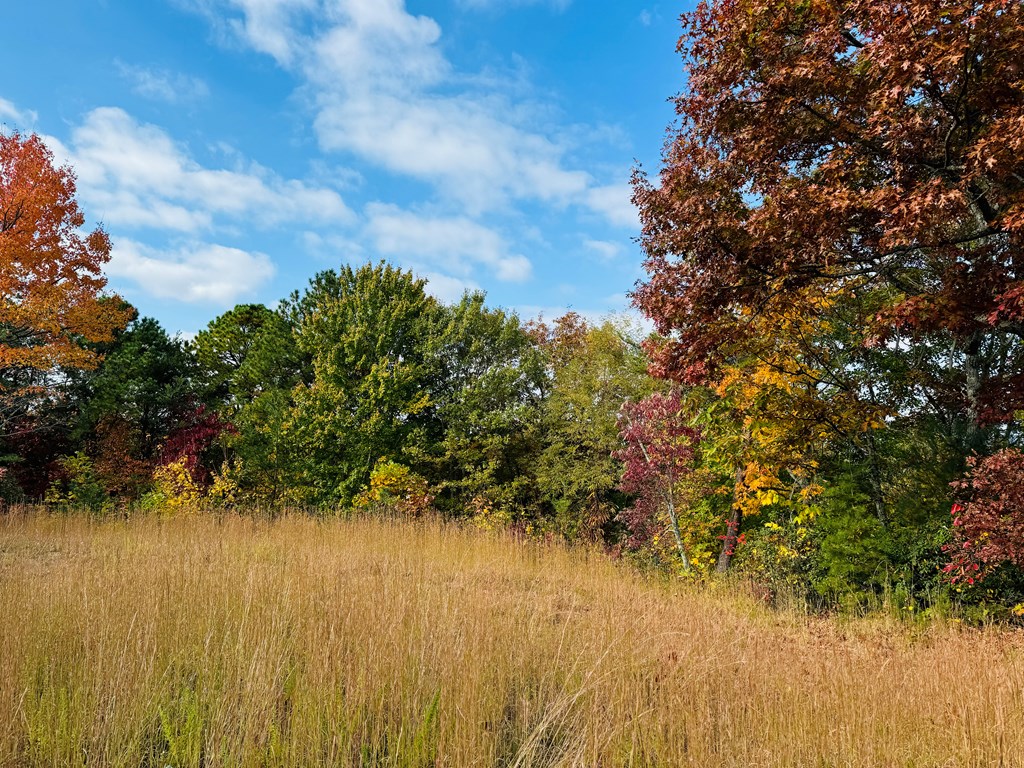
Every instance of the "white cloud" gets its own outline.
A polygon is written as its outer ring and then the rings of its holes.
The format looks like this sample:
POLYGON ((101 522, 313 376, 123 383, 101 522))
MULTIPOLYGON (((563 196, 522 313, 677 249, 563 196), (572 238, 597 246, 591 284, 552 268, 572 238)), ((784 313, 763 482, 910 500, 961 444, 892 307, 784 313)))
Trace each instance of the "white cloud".
POLYGON ((487 267, 499 280, 517 282, 528 280, 532 273, 532 265, 525 256, 509 252, 508 246, 498 233, 468 218, 423 216, 391 205, 371 204, 367 209, 367 233, 381 255, 434 266, 446 272, 455 272, 468 277, 476 266, 487 267))
POLYGON ((565 170, 560 163, 561 149, 541 136, 529 134, 500 121, 471 99, 459 97, 412 100, 379 92, 360 92, 343 99, 328 95, 321 98, 321 110, 315 125, 324 149, 352 151, 392 171, 435 183, 441 191, 474 213, 504 205, 509 197, 561 202, 585 193, 590 179, 585 172, 565 170))
POLYGON ((117 62, 118 71, 131 85, 134 92, 140 96, 172 104, 186 103, 204 98, 209 95, 209 88, 203 79, 162 69, 151 69, 117 62))
POLYGON ((290 26, 296 16, 302 12, 314 9, 318 6, 318 0, 228 0, 229 4, 243 12, 243 17, 232 19, 229 24, 233 31, 239 36, 247 40, 256 49, 272 56, 283 64, 289 64, 295 53, 296 41, 290 30, 290 26))
POLYGON ((78 174, 80 193, 92 214, 115 227, 145 227, 194 233, 213 226, 217 217, 240 220, 255 228, 267 228, 290 222, 332 224, 352 222, 354 215, 334 190, 309 186, 298 180, 285 180, 254 164, 240 170, 213 170, 202 167, 158 127, 137 122, 120 108, 101 108, 88 113, 83 124, 74 129, 69 147, 52 141, 55 152, 64 152, 78 174))
MULTIPOLYGON (((457 71, 443 53, 440 27, 434 19, 407 11, 405 0, 206 0, 208 10, 217 7, 228 14, 227 25, 252 47, 269 55, 304 79, 317 113, 313 126, 324 150, 351 153, 384 169, 428 182, 471 215, 506 207, 510 200, 537 200, 558 206, 577 205, 611 215, 614 224, 625 219, 619 208, 602 204, 602 189, 590 173, 567 164, 568 147, 556 129, 538 123, 535 112, 507 95, 521 87, 518 83, 505 90, 491 78, 479 78, 457 71)), ((466 0, 478 6, 508 4, 509 0, 466 0)))
POLYGON ((29 129, 38 120, 38 114, 33 111, 20 109, 14 104, 6 99, 0 98, 0 124, 4 124, 11 123, 9 127, 20 130, 29 129))
POLYGON ((475 291, 480 290, 479 285, 472 281, 433 272, 416 272, 417 276, 427 280, 426 291, 442 302, 451 304, 458 302, 467 291, 475 291))
POLYGON ((586 195, 587 205, 594 211, 604 216, 608 221, 617 226, 635 229, 639 227, 639 219, 637 211, 631 201, 632 189, 627 183, 590 188, 586 195))
POLYGON ((650 10, 644 9, 639 15, 638 19, 643 26, 651 26, 653 19, 652 14, 650 10))
POLYGON ((619 243, 607 241, 602 241, 589 239, 584 241, 584 247, 590 251, 596 254, 601 261, 607 263, 612 261, 618 257, 622 252, 622 247, 619 243))
POLYGON ((192 243, 170 251, 158 250, 128 239, 116 239, 106 271, 111 278, 129 281, 150 296, 194 303, 200 302, 226 306, 235 303, 239 298, 252 295, 275 274, 274 266, 266 255, 212 244, 192 243))

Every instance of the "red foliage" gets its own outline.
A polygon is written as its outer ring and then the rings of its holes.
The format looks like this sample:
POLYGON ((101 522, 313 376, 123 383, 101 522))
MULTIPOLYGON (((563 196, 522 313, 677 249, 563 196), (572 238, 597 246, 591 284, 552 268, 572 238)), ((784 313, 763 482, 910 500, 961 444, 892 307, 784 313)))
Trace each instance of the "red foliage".
POLYGON ((223 421, 216 412, 207 410, 205 406, 200 406, 187 415, 162 444, 159 464, 165 466, 185 458, 186 467, 195 482, 201 485, 209 484, 211 469, 204 464, 204 455, 220 438, 225 433, 232 433, 236 430, 230 423, 223 421))
MULTIPOLYGON (((751 322, 809 287, 878 292, 887 302, 867 319, 866 335, 882 342, 897 328, 907 335, 951 337, 965 356, 977 355, 987 340, 1024 332, 1024 64, 1024 6, 1017 0, 809 0, 784 4, 772 0, 704 0, 684 19, 685 31, 678 47, 688 61, 689 83, 675 103, 680 118, 664 153, 662 170, 656 184, 639 171, 634 176, 634 200, 640 209, 649 280, 637 288, 634 300, 669 341, 652 348, 654 374, 700 384, 714 379, 719 365, 743 351, 751 322)), ((979 384, 963 373, 958 386, 970 418, 1004 419, 1024 404, 1024 383, 1012 369, 992 371, 979 384)))
POLYGON ((951 582, 973 584, 984 579, 999 565, 1007 563, 1020 567, 1024 566, 1024 453, 1014 449, 1006 449, 987 457, 971 459, 969 471, 966 478, 952 485, 967 501, 952 505, 953 541, 943 548, 951 559, 943 570, 951 582))
POLYGON ((94 465, 107 493, 115 497, 132 498, 138 497, 148 483, 154 469, 152 460, 138 458, 141 439, 138 430, 127 420, 115 415, 109 415, 102 418, 95 428, 94 465))
POLYGON ((677 484, 692 471, 696 448, 700 439, 699 431, 687 425, 681 414, 682 406, 678 394, 666 395, 655 393, 642 401, 623 405, 620 420, 620 434, 626 447, 616 453, 616 458, 624 463, 624 471, 620 484, 620 490, 636 497, 634 505, 620 514, 630 531, 629 547, 643 546, 664 529, 663 515, 670 504, 675 515, 677 484))

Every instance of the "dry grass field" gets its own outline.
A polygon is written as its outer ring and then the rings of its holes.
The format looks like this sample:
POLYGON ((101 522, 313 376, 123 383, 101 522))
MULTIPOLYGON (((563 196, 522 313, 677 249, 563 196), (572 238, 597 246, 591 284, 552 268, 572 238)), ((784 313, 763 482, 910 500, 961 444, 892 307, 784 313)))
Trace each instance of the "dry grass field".
POLYGON ((98 523, 83 518, 12 514, 0 521, 0 765, 183 766, 1024 766, 1024 639, 1006 631, 827 620, 773 613, 739 597, 650 581, 596 553, 521 541, 436 524, 408 525, 375 521, 325 522, 297 517, 272 522, 202 516, 98 523))

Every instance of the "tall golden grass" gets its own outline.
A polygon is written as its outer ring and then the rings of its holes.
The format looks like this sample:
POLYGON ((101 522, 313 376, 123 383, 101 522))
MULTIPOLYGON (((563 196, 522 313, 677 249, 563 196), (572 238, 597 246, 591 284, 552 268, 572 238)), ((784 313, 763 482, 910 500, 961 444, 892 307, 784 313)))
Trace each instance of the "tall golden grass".
POLYGON ((1024 642, 1012 632, 936 625, 912 633, 905 627, 774 614, 742 598, 648 580, 594 552, 521 541, 432 523, 324 522, 296 516, 271 523, 236 517, 151 518, 99 523, 80 517, 0 515, 0 765, 179 766, 1024 766, 1024 642))

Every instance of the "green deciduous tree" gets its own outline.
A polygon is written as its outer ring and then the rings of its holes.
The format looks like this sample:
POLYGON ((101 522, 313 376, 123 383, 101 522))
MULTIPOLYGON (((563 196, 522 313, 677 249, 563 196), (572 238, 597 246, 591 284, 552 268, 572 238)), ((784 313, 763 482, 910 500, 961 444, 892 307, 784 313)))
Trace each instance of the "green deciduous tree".
POLYGON ((613 454, 622 447, 617 422, 624 402, 642 400, 654 391, 656 383, 646 372, 647 359, 641 348, 637 330, 608 321, 594 327, 576 313, 569 313, 550 324, 538 323, 532 329, 549 367, 548 391, 543 406, 543 450, 537 461, 537 476, 545 500, 551 506, 557 531, 571 540, 593 540, 612 535, 615 516, 625 504, 625 497, 618 491, 623 465, 613 454))
POLYGON ((538 493, 534 475, 534 465, 540 443, 540 407, 546 375, 540 353, 516 315, 485 307, 483 293, 467 294, 458 304, 441 308, 427 356, 432 368, 430 376, 437 440, 431 436, 422 449, 422 461, 439 489, 436 503, 448 512, 458 513, 475 503, 484 503, 509 519, 531 515, 537 507, 538 493))
POLYGON ((371 471, 380 458, 398 459, 408 447, 425 438, 437 407, 430 390, 435 367, 428 358, 429 338, 436 332, 440 309, 438 303, 424 292, 424 282, 411 274, 382 263, 319 273, 304 294, 293 296, 287 308, 295 324, 298 349, 311 360, 312 380, 296 390, 292 423, 301 460, 299 481, 311 502, 347 504, 367 485, 371 471))

